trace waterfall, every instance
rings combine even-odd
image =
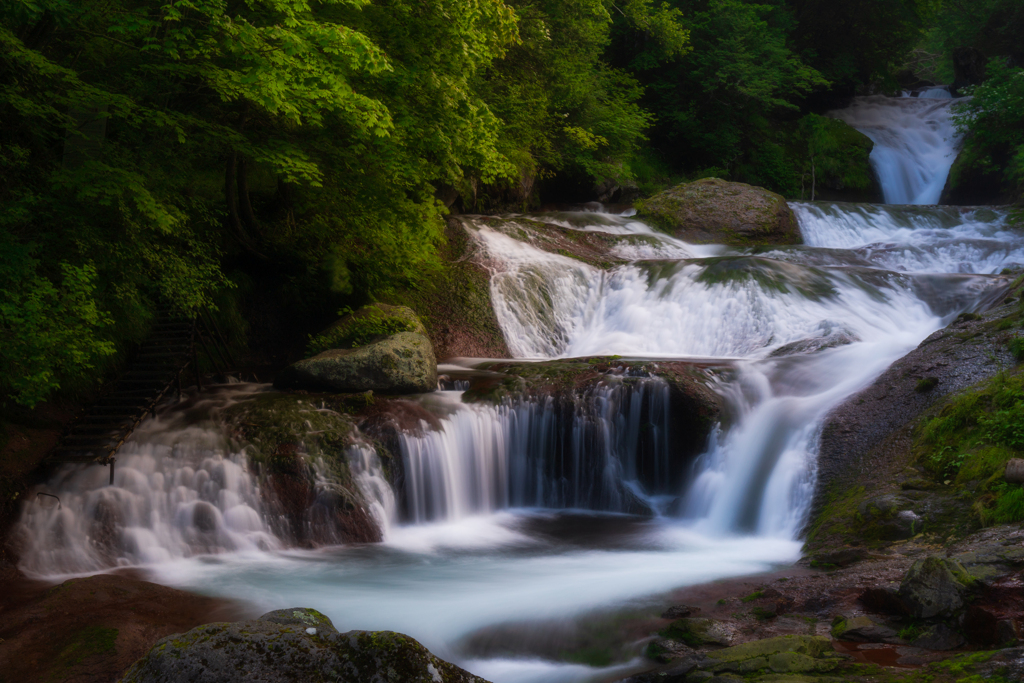
[[[881,96],[858,97],[849,108],[833,111],[829,115],[844,121],[870,138],[875,144],[869,160],[881,185],[886,203],[903,205],[918,204],[938,204],[950,169],[959,150],[960,140],[952,121],[951,108],[954,102],[947,89],[936,89],[923,92],[920,97],[893,98]]]
[[[26,505],[16,539],[22,544],[21,567],[30,574],[65,574],[97,571],[108,567],[158,563],[199,554],[276,549],[282,544],[270,531],[257,481],[249,469],[243,453],[231,451],[221,430],[198,427],[175,431],[173,441],[167,441],[159,420],[152,420],[120,452],[113,486],[106,486],[107,469],[65,465],[46,488],[59,494],[60,502],[42,496]]]
[[[437,430],[428,430],[422,435],[406,434],[401,437],[406,496],[411,522],[452,520],[511,507],[572,508],[641,514],[654,513],[653,496],[675,494],[687,463],[673,462],[669,439],[669,392],[667,383],[654,377],[626,383],[619,379],[567,400],[548,396],[507,401],[497,405],[461,403],[461,392],[447,392],[432,399],[443,404],[449,414]]]
[[[63,465],[41,491],[58,497],[30,496],[13,535],[25,573],[40,576],[89,573],[119,566],[154,565],[201,555],[280,550],[294,543],[256,468],[251,467],[245,449],[232,442],[223,426],[210,419],[192,423],[189,411],[172,411],[146,420],[119,452],[113,485],[107,485],[107,468]],[[380,529],[387,529],[397,515],[394,493],[384,476],[376,450],[364,444],[354,444],[346,452],[351,473]],[[196,412],[218,415],[226,405],[250,397],[254,388],[236,384],[233,390],[207,398]],[[316,475],[316,489],[329,491],[333,481],[322,459],[310,463]]]

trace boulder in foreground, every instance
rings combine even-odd
[[[692,243],[711,243],[738,246],[761,244],[795,244],[801,242],[797,221],[784,197],[759,187],[712,178],[708,178],[689,183],[682,184],[636,203],[637,215],[680,239]]]
[[[437,386],[437,364],[430,340],[422,334],[414,332],[401,332],[383,340],[353,349],[330,349],[311,358],[300,361],[284,369],[275,379],[274,388],[349,393],[372,391],[387,394],[408,394],[434,391]]]
[[[452,664],[439,659],[413,639],[397,633],[354,631],[339,634],[329,619],[315,610],[298,608],[273,611],[254,620],[232,623],[214,623],[198,627],[184,634],[176,634],[159,641],[149,653],[131,667],[122,679],[122,683],[176,683],[181,680],[196,683],[227,683],[235,681],[270,683],[301,681],[436,683],[486,683],[480,679]]]

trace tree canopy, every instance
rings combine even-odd
[[[669,181],[713,175],[760,184],[798,198],[814,183],[863,184],[863,150],[832,122],[820,120],[816,96],[888,81],[929,28],[949,46],[988,30],[1013,2],[985,0],[987,16],[953,32],[964,3],[909,0],[582,0],[9,0],[0,10],[0,395],[29,406],[57,391],[86,390],[115,368],[161,312],[179,316],[214,309],[244,337],[245,325],[304,329],[344,306],[356,306],[420,286],[440,269],[445,215],[450,211],[523,210],[548,199],[581,198],[602,182],[654,191]],[[975,110],[966,126],[988,119]]]

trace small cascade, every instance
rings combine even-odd
[[[905,328],[910,321],[931,323],[935,315],[946,315],[948,308],[933,310],[914,292],[914,284],[904,276],[875,269],[824,268],[814,264],[820,260],[816,253],[782,252],[754,256],[742,254],[708,258],[629,264],[606,271],[520,243],[514,251],[504,249],[505,236],[479,233],[497,270],[491,284],[495,309],[510,347],[525,358],[579,357],[616,354],[661,357],[767,357],[773,350],[806,339],[826,336],[836,329],[845,329],[855,338],[868,338]]]
[[[270,531],[257,479],[252,474],[243,453],[230,451],[221,430],[195,428],[176,434],[173,443],[160,443],[158,420],[151,420],[121,452],[113,486],[107,486],[105,469],[66,465],[47,488],[60,494],[59,506],[52,498],[40,497],[27,504],[18,530],[23,570],[31,574],[69,574],[96,571],[115,566],[152,564],[200,554],[273,549],[283,545]]]
[[[315,538],[325,542],[341,542],[331,514],[344,503],[345,495],[323,458],[312,458],[309,464],[314,476],[311,505],[301,511],[300,524],[316,528],[296,530],[278,494],[221,425],[213,419],[191,424],[189,410],[170,410],[146,421],[120,452],[113,485],[108,485],[106,469],[66,464],[40,492],[49,494],[28,500],[15,533],[23,570],[30,575],[57,575],[93,572],[120,566],[149,566],[201,555],[278,550]],[[346,450],[349,469],[376,526],[385,532],[396,518],[397,502],[375,449],[359,442]],[[208,399],[199,411],[214,416],[238,399],[243,399],[266,387],[235,385],[231,393]]]
[[[867,136],[875,143],[870,160],[882,188],[886,203],[903,205],[920,204],[938,204],[948,175],[959,149],[960,141],[951,116],[952,99],[947,89],[928,90],[919,97],[892,98],[881,96],[858,97],[849,108],[832,111],[830,115],[847,123]]]
[[[674,461],[669,438],[670,423],[668,383],[655,378],[602,384],[570,400],[552,396],[507,401],[498,405],[461,403],[461,392],[447,392],[432,398],[434,410],[447,413],[439,429],[401,436],[405,492],[409,520],[416,523],[456,519],[513,507],[572,508],[651,515],[655,510],[652,496],[677,494],[688,463]]]

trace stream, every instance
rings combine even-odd
[[[29,575],[55,579],[122,566],[138,566],[159,583],[210,595],[239,598],[266,610],[303,605],[325,612],[339,629],[392,630],[410,634],[432,651],[495,683],[616,680],[638,665],[628,656],[606,668],[567,661],[542,648],[514,651],[479,647],[474,633],[512,622],[578,622],[613,609],[664,607],[663,595],[679,587],[768,571],[797,561],[815,484],[818,434],[826,414],[955,317],[987,306],[1010,284],[1002,269],[1024,265],[1024,237],[1008,228],[1004,211],[935,206],[958,145],[942,90],[921,98],[859,98],[851,108],[833,114],[868,134],[877,143],[871,158],[889,204],[793,203],[804,245],[749,249],[690,245],[658,232],[629,215],[588,212],[546,214],[540,218],[572,229],[646,238],[617,248],[624,263],[605,270],[522,243],[469,217],[464,225],[492,266],[491,292],[498,321],[515,358],[537,360],[605,355],[657,359],[712,359],[733,368],[717,385],[732,418],[717,431],[683,482],[654,486],[642,484],[634,467],[640,410],[650,416],[656,465],[671,458],[666,388],[654,380],[629,393],[611,386],[591,394],[592,408],[575,419],[572,443],[554,445],[550,411],[541,403],[486,405],[463,402],[461,390],[442,391],[416,399],[440,419],[440,429],[402,435],[401,450],[408,476],[402,490],[392,490],[371,447],[354,447],[348,452],[353,470],[386,534],[382,544],[294,550],[273,534],[244,453],[234,451],[202,406],[166,411],[144,424],[119,455],[115,486],[106,486],[106,470],[68,467],[44,489],[61,495],[61,509],[43,497],[26,506],[18,531],[26,541],[21,568]],[[551,479],[542,466],[552,456],[602,463],[571,482]],[[116,520],[118,552],[102,554],[89,541],[91,525],[102,516]],[[261,385],[230,385],[204,399],[212,410],[269,388]],[[479,360],[455,359],[441,371],[471,373]],[[654,516],[630,515],[639,500]]]

